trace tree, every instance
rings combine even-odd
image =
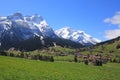
[[[116,47],[116,49],[119,49],[120,48],[120,44],[119,43]]]
[[[86,60],[88,59],[84,60],[84,64],[88,65],[88,60]]]
[[[53,56],[51,56],[50,61],[53,62],[54,62],[54,60]]]
[[[76,62],[78,62],[77,57],[75,55],[74,60]]]

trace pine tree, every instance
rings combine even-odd
[[[74,57],[74,61],[77,62],[78,62],[77,57]]]

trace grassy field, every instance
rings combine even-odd
[[[65,62],[55,61],[57,62],[47,62],[41,61],[31,60],[20,58],[8,57],[4,56],[0,56],[0,80],[119,80],[120,78],[120,64],[112,63],[105,64],[102,66],[94,66],[90,64],[91,65],[84,65],[83,63]]]

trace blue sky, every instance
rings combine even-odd
[[[105,40],[113,38],[120,35],[120,0],[0,0],[0,16],[6,16],[12,14],[16,12],[20,12],[24,15],[40,14],[48,23],[54,30],[59,29],[65,26],[68,26],[76,30],[82,30],[94,37],[99,39],[101,40]]]

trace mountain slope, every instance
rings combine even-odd
[[[59,38],[58,37],[55,33],[54,31],[41,16],[36,14],[31,16],[24,16],[20,13],[15,13],[6,17],[0,17],[0,46],[1,44],[0,48],[3,49],[8,49],[12,47],[17,47],[15,48],[19,49],[23,50],[21,49],[31,50],[38,49],[43,47],[54,46],[53,43],[56,42],[56,44],[60,45],[64,47],[64,46],[73,47],[81,47],[82,45],[71,41]]]
[[[94,38],[93,38],[84,32],[82,31],[78,31],[72,30],[68,28],[64,28],[55,32],[47,23],[42,17],[42,16],[36,14],[31,16],[24,16],[20,13],[14,13],[14,14],[4,17],[0,17],[0,48],[4,49],[8,49],[12,47],[21,48],[19,49],[24,49],[24,48],[29,50],[29,47],[31,51],[32,50],[38,48],[46,47],[50,46],[54,46],[53,43],[57,43],[56,44],[64,47],[64,46],[77,48],[86,46],[90,46],[99,42],[100,41]]]
[[[78,30],[78,31],[72,29],[68,27],[66,27],[55,31],[56,34],[61,38],[62,38],[74,41],[82,44],[83,45],[88,46],[92,45],[96,45],[95,44],[100,42],[101,41],[97,39],[92,37],[91,36],[87,34],[83,31]]]
[[[55,36],[54,32],[50,26],[49,28],[49,26],[45,20],[39,15],[28,16],[24,16],[20,13],[15,13],[15,14],[5,17],[0,17],[0,26],[1,30],[0,31],[1,33],[5,31],[12,30],[13,30],[13,27],[15,31],[18,32],[21,34],[24,34],[22,37],[26,39],[27,38],[28,40],[31,36],[36,35],[42,36],[47,37],[45,36],[49,37],[54,36],[55,38],[56,34]],[[29,36],[28,33],[32,33],[32,35],[30,34]],[[10,31],[11,33],[13,32],[11,31]],[[15,30],[20,30],[18,31]]]
[[[34,36],[39,36],[41,38],[42,36],[42,38],[46,37],[50,37],[54,38],[57,37],[53,30],[52,29],[47,23],[40,15],[24,16],[20,13],[15,13],[6,17],[0,17],[0,42],[2,46],[6,46],[7,47],[11,45],[11,46],[15,43],[25,40],[32,38],[36,37]]]
[[[108,56],[108,55],[112,57],[113,58],[117,57],[115,56],[120,57],[120,37],[118,37],[116,38],[102,42],[95,45],[91,47],[89,47],[82,49],[81,47],[81,52],[83,53],[87,53],[98,54],[102,54],[104,56]]]

